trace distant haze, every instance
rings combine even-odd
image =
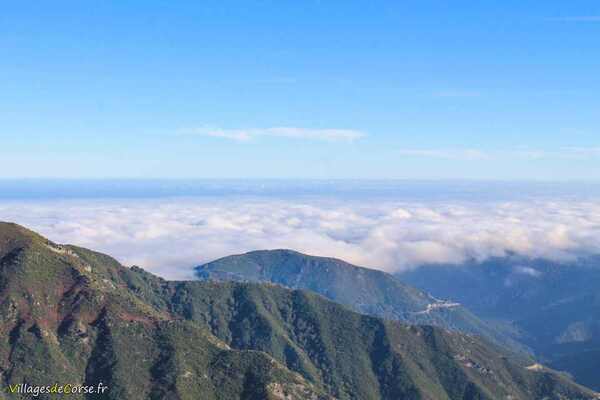
[[[512,252],[562,261],[597,252],[600,247],[600,191],[598,185],[572,184],[479,182],[348,181],[0,181],[0,220],[17,222],[38,231],[57,242],[75,244],[110,253],[126,264],[137,264],[168,278],[183,278],[191,275],[193,266],[227,255],[258,249],[288,248],[312,254],[337,257],[361,265],[391,271],[412,268],[425,263],[459,263],[472,258],[479,260]]]

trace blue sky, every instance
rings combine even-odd
[[[45,177],[88,178],[344,178],[600,180],[600,78],[600,4],[596,1],[320,1],[197,2],[193,1],[109,1],[15,2],[3,5],[0,28],[0,178]]]

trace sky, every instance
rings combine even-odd
[[[67,1],[11,2],[3,5],[0,27],[0,178],[247,178],[543,180],[547,181],[600,180],[600,78],[600,4],[596,1],[303,1],[131,1]]]

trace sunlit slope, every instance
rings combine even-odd
[[[4,390],[9,384],[50,385],[54,383],[95,385],[100,381],[111,389],[99,398],[107,399],[234,399],[241,398],[264,399],[284,391],[295,399],[320,398],[322,392],[265,353],[232,349],[210,333],[206,326],[180,317],[145,301],[129,288],[124,278],[136,275],[108,257],[73,248],[58,246],[35,234],[15,225],[0,223],[0,383]],[[20,397],[2,392],[9,399]]]

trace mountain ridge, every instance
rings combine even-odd
[[[126,268],[109,256],[75,246],[60,245],[11,225],[0,223],[0,385],[22,383],[45,385],[49,382],[92,384],[102,381],[111,389],[103,398],[116,399],[366,399],[500,399],[511,395],[514,399],[549,398],[594,399],[597,394],[570,381],[567,377],[543,367],[536,371],[497,348],[476,338],[428,326],[416,327],[359,314],[310,292],[254,283],[178,281],[167,281],[136,267]],[[20,398],[1,391],[0,398]],[[101,398],[97,396],[72,396],[76,398]]]
[[[482,336],[494,342],[508,347],[516,351],[527,352],[527,348],[516,341],[509,335],[488,326],[460,304],[452,301],[438,299],[423,291],[406,284],[392,275],[378,270],[357,266],[336,258],[314,256],[287,249],[260,250],[224,257],[197,267],[196,274],[199,279],[229,280],[277,283],[289,288],[310,290],[359,312],[384,318],[416,324],[428,324]]]

